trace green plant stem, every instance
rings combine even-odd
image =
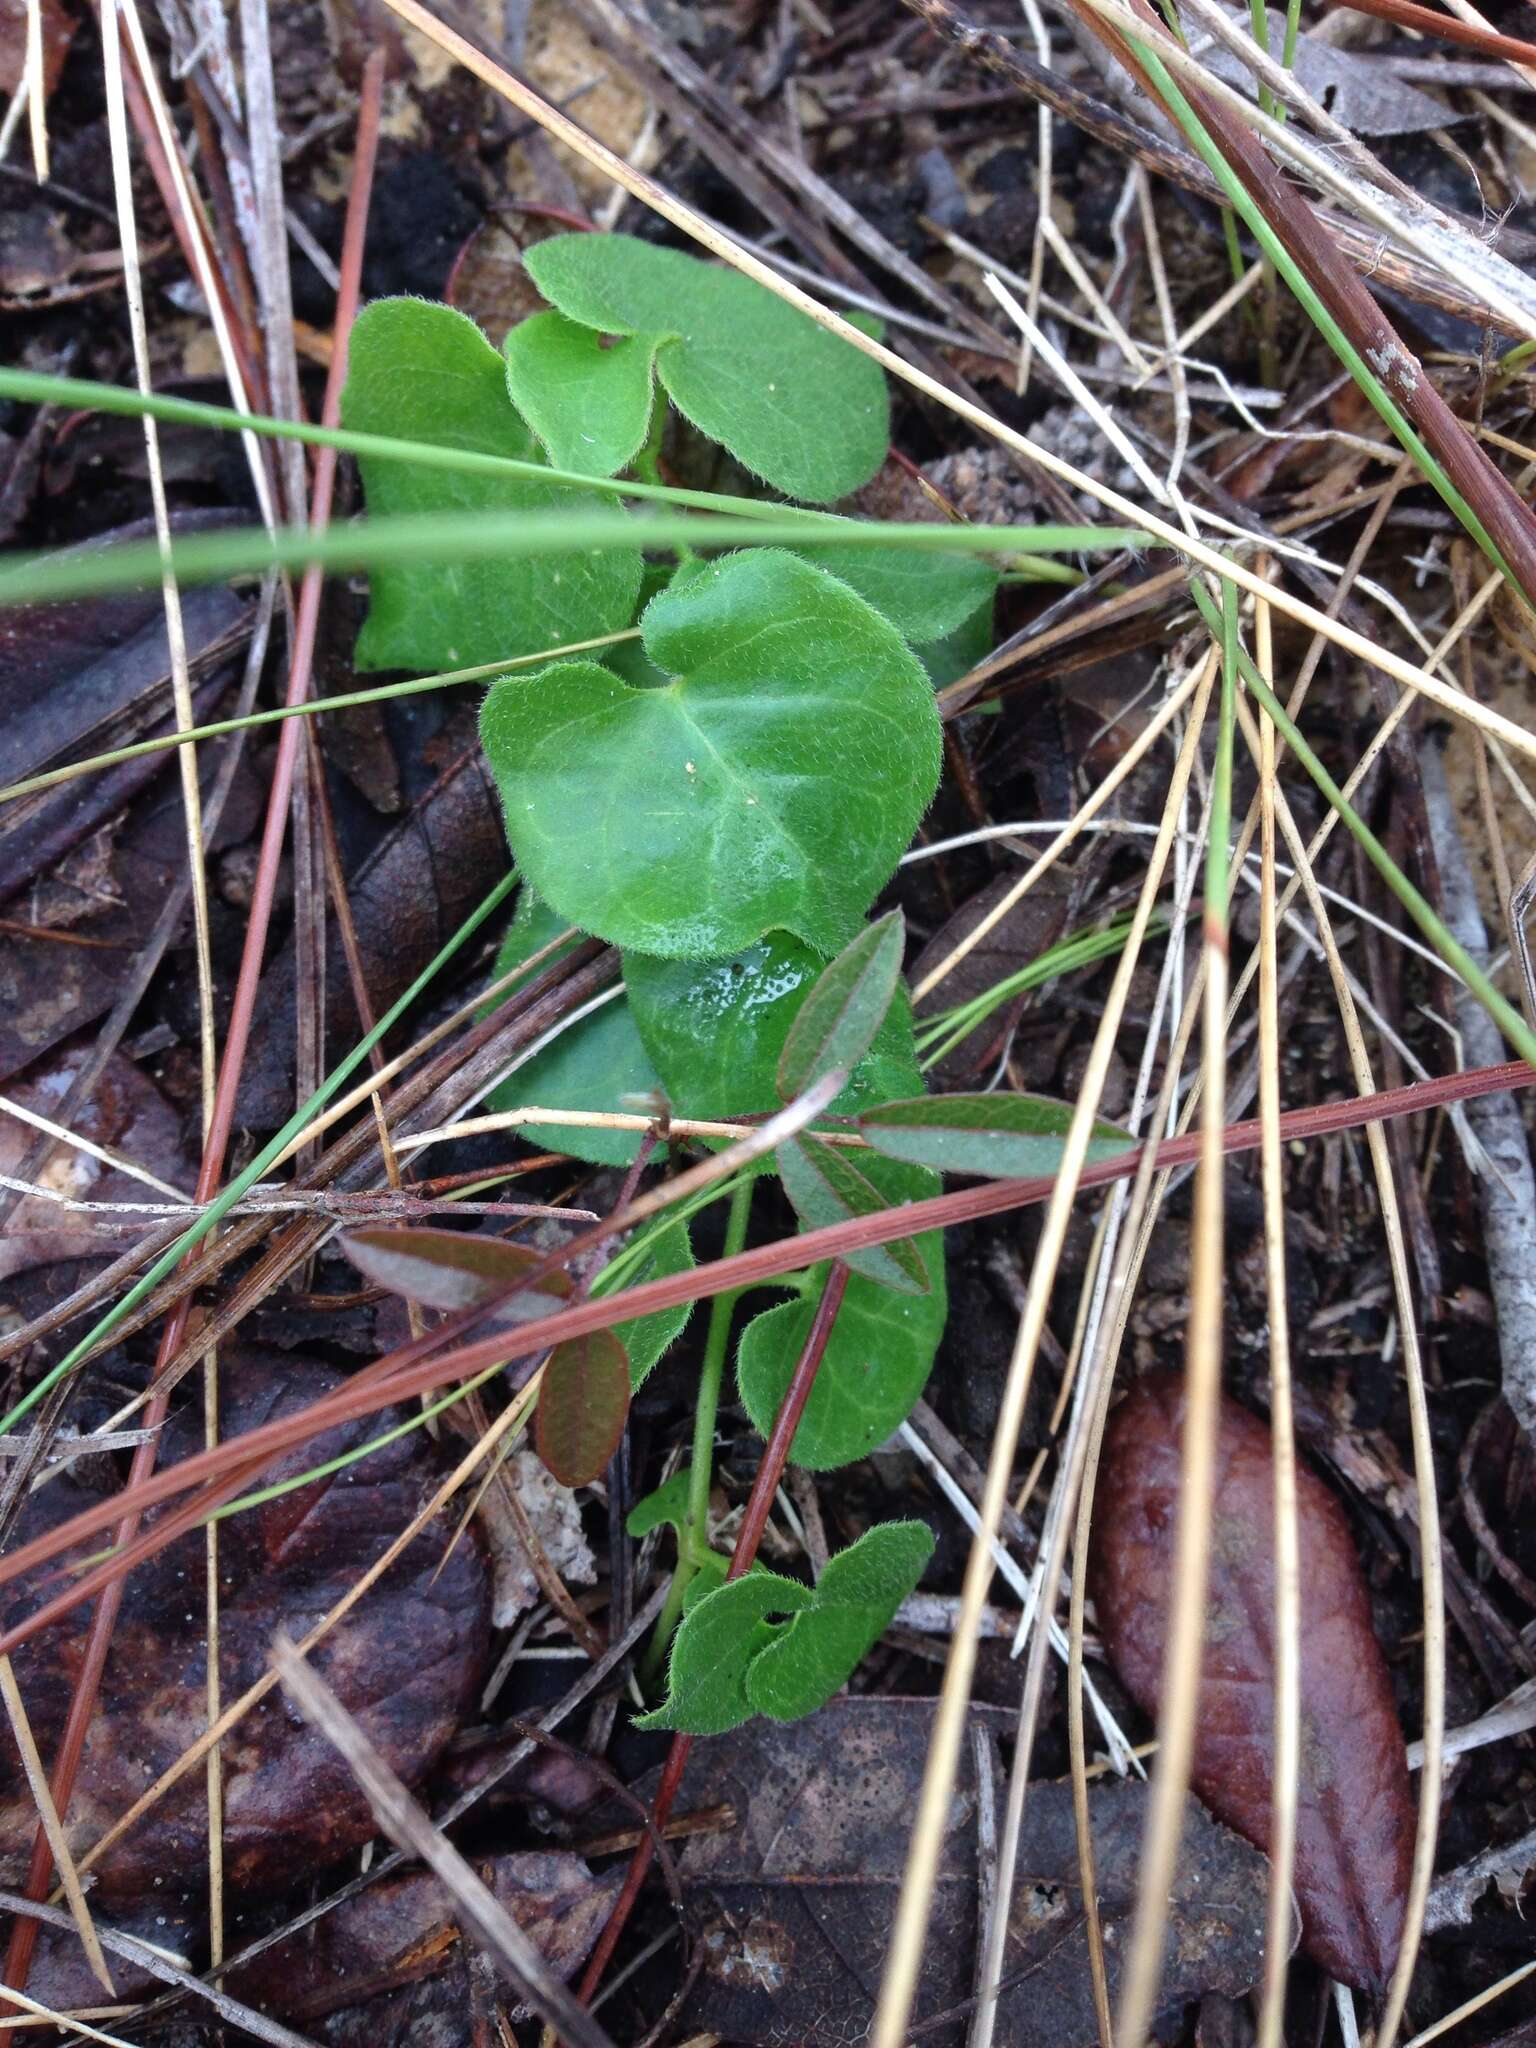
[[[535,653],[365,689],[306,700],[158,736],[38,774],[0,789],[0,806],[40,792],[61,783],[159,752],[297,718],[314,716],[481,681],[640,638],[640,629],[635,627]]]
[[[640,1677],[643,1685],[657,1675],[681,1613],[684,1596],[708,1549],[708,1515],[713,1467],[713,1448],[732,1317],[742,1289],[718,1295],[712,1300],[696,1401],[687,1511],[683,1526],[678,1533],[678,1556],[673,1576]],[[749,1171],[739,1179],[731,1194],[722,1256],[737,1256],[745,1247],[756,1176]]]
[[[1245,186],[1153,46],[1137,37],[1131,43],[1156,89],[1266,255],[1373,406],[1484,553],[1520,594],[1520,585],[1482,521],[1341,326]]]
[[[842,521],[810,527],[788,507],[770,506],[766,517],[660,514],[638,518],[621,511],[529,513],[525,511],[385,516],[317,531],[305,525],[267,531],[259,527],[191,535],[173,542],[164,560],[155,542],[129,542],[80,553],[48,550],[11,554],[0,571],[0,605],[41,603],[157,586],[167,567],[183,585],[214,582],[238,575],[317,565],[331,573],[393,566],[567,556],[620,548],[778,546],[807,551],[821,545],[909,548],[942,553],[1107,554],[1155,544],[1146,529],[1134,526],[956,527],[927,522]]]
[[[1250,655],[1238,644],[1237,661],[1244,682],[1263,707],[1294,754],[1439,957],[1458,974],[1483,1005],[1522,1059],[1536,1066],[1536,1036],[1518,1009],[1499,992],[1487,974],[1459,943],[1347,799],[1263,677]],[[1224,637],[1224,624],[1213,601],[1196,578],[1191,581],[1191,591],[1214,637]]]
[[[733,1582],[751,1569],[796,1430],[824,1356],[846,1289],[850,1271],[841,1259],[834,1259],[829,1267],[818,1307],[792,1378],[781,1403],[746,1507],[726,1577]],[[632,1910],[654,1854],[655,1836],[648,1828],[636,1845],[621,1893],[586,1966],[577,1996],[590,2002]],[[674,1737],[652,1808],[652,1829],[664,1829],[682,1780],[694,1737],[681,1733]]]

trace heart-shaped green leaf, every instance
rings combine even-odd
[[[693,1734],[719,1734],[758,1711],[784,1721],[814,1712],[843,1686],[918,1582],[934,1547],[931,1532],[920,1522],[877,1525],[829,1562],[815,1588],[766,1570],[755,1570],[731,1583],[707,1590],[688,1604],[670,1653],[668,1700],[636,1725]]]
[[[862,930],[822,972],[795,1014],[780,1054],[776,1078],[780,1098],[787,1103],[805,1091],[815,1080],[837,1068],[849,1073],[870,1048],[890,1008],[898,984],[905,943],[905,925],[900,911],[893,911]]]
[[[652,351],[650,343],[631,338],[605,346],[600,334],[553,311],[532,315],[510,330],[504,344],[507,388],[516,406],[545,447],[553,467],[596,476],[610,476],[631,462],[645,439],[652,403]]]
[[[753,1709],[782,1721],[798,1719],[817,1710],[842,1687],[891,1622],[901,1604],[915,1588],[935,1548],[931,1531],[919,1521],[875,1525],[845,1550],[830,1559],[816,1585],[814,1603],[796,1613],[751,1660],[745,1676],[745,1696]]]
[[[438,669],[492,662],[618,631],[630,625],[640,583],[641,557],[637,546],[541,561],[538,557],[454,563],[421,562],[376,569],[371,580],[371,607],[355,652],[356,667]],[[375,302],[361,314],[352,331],[341,415],[347,428],[527,460],[539,459],[532,437],[508,400],[501,359],[471,320],[446,306],[402,297]],[[359,462],[370,514],[589,511],[582,494],[536,483],[471,476],[364,457]]]
[[[943,1171],[1004,1178],[1027,1178],[1054,1174],[1059,1167],[1066,1135],[1075,1112],[1071,1104],[1031,1095],[990,1093],[929,1096],[887,1102],[862,1112],[859,1125],[871,1146],[887,1156]],[[1100,1120],[1093,1124],[1086,1156],[1089,1163],[1117,1156],[1136,1145],[1132,1135],[1115,1124]]]
[[[927,1383],[947,1315],[943,1232],[930,1230],[916,1240],[931,1284],[927,1294],[900,1294],[853,1272],[790,1451],[794,1462],[810,1469],[830,1469],[856,1461],[879,1447],[908,1416]],[[752,1422],[764,1437],[769,1433],[809,1333],[826,1268],[813,1269],[805,1295],[757,1316],[743,1334],[737,1356],[738,1389]],[[938,1193],[940,1184],[929,1174],[865,1154],[860,1166],[889,1205]]]
[[[626,953],[624,969],[635,1025],[677,1114],[721,1120],[770,1112],[778,1107],[777,1074],[786,1039],[800,1008],[826,965],[822,956],[787,932],[775,931],[725,960],[673,961]],[[832,1107],[837,1115],[850,1115],[862,1108],[921,1088],[906,992],[899,986],[868,1052],[855,1065],[848,1084]]]
[[[658,1093],[661,1086],[638,1035],[626,995],[621,989],[594,1011],[571,1026],[498,1085],[488,1098],[490,1109],[504,1114],[529,1104],[583,1111],[622,1111]],[[632,1130],[540,1123],[522,1127],[521,1134],[532,1146],[560,1152],[595,1165],[628,1166],[637,1155],[642,1134]],[[569,925],[525,886],[496,963],[495,975],[502,976],[550,943]],[[581,942],[574,936],[564,951]]]
[[[596,1330],[556,1346],[544,1368],[535,1419],[535,1447],[542,1462],[559,1481],[572,1487],[589,1483],[603,1472],[620,1441],[628,1413],[632,1383],[625,1349],[611,1330]]]
[[[812,1589],[770,1571],[755,1571],[706,1593],[686,1614],[673,1640],[669,1661],[668,1699],[656,1710],[635,1720],[641,1729],[668,1729],[687,1734],[717,1734],[740,1724],[754,1712],[744,1686],[752,1660],[774,1639],[777,1631],[766,1618],[774,1614],[788,1614],[812,1605]]]
[[[875,363],[752,280],[674,250],[621,235],[574,234],[549,238],[526,252],[526,265],[541,293],[570,320],[605,335],[636,337],[677,408],[705,434],[729,449],[744,466],[789,497],[828,503],[867,483],[885,460],[889,438],[889,404],[883,374]],[[508,371],[513,399],[536,423],[543,388],[533,397],[519,353],[509,350]],[[582,384],[568,383],[564,400],[567,417],[586,402]],[[612,377],[603,364],[596,379],[609,385],[604,402],[611,406]]]
[[[758,550],[713,563],[684,589],[658,595],[643,617],[647,653],[674,681],[664,688],[635,689],[593,663],[571,663],[496,683],[481,713],[484,744],[502,793],[512,850],[539,894],[566,920],[621,946],[670,958],[704,958],[733,952],[779,924],[827,954],[844,943],[900,856],[934,791],[940,762],[939,724],[927,678],[892,626],[839,583],[780,550]]]
[[[781,1144],[775,1156],[783,1187],[804,1227],[814,1229],[883,1211],[889,1205],[843,1149],[806,1135]],[[906,1239],[845,1253],[845,1262],[852,1271],[900,1293],[927,1293],[931,1287],[926,1268],[914,1241]]]
[[[998,587],[997,569],[978,557],[895,548],[817,548],[804,550],[806,560],[844,581],[895,625],[909,642],[925,644],[938,641],[956,631],[988,604]]]

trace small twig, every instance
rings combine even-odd
[[[364,1791],[381,1826],[400,1849],[417,1856],[431,1868],[451,1894],[464,1929],[486,1948],[516,1984],[520,1996],[576,2048],[613,2048],[610,2038],[553,1972],[537,1947],[413,1798],[356,1721],[284,1636],[278,1638],[271,1659],[289,1696],[338,1751]]]

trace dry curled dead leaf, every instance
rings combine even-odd
[[[221,1679],[226,1702],[266,1674],[274,1634],[303,1635],[343,1595],[416,1513],[438,1477],[436,1452],[421,1431],[411,1431],[352,1465],[223,1521],[219,1535]],[[403,1779],[419,1782],[474,1700],[489,1646],[487,1571],[477,1542],[437,1518],[323,1641],[314,1662]],[[79,1856],[198,1738],[205,1725],[205,1535],[196,1529],[131,1573],[67,1821],[71,1846]],[[240,1895],[283,1889],[369,1838],[376,1826],[365,1798],[333,1747],[270,1692],[224,1741],[226,1884]],[[194,1768],[95,1866],[95,1894],[108,1906],[199,1891],[208,1876],[205,1774]],[[226,1439],[307,1404],[339,1384],[339,1376],[312,1359],[250,1348],[221,1357],[221,1425]],[[92,1610],[80,1607],[15,1653],[15,1673],[43,1756],[56,1754]],[[13,1746],[0,1745],[0,1882],[14,1885],[25,1866],[37,1816]],[[272,1465],[269,1483],[292,1477],[364,1443],[406,1417],[394,1410],[319,1435]],[[69,1471],[31,1495],[18,1540],[56,1526],[96,1497],[86,1478]],[[201,1402],[184,1406],[165,1427],[161,1464],[168,1467],[203,1446]],[[58,1588],[54,1565],[7,1587],[3,1624],[18,1622]]]
[[[759,1718],[693,1749],[678,1810],[728,1809],[736,1824],[689,1839],[679,1858],[680,1877],[700,1932],[703,1968],[683,2014],[684,2024],[734,2042],[819,2048],[865,2039],[889,1945],[933,1723],[933,1701],[837,1698],[805,1721],[781,1724]],[[1070,1784],[1038,1782],[1029,1787],[994,2039],[998,2048],[1083,2048],[1097,2040]],[[1256,1978],[1261,1964],[1265,1868],[1261,1856],[1191,1803],[1173,1892],[1163,1993],[1168,2013],[1212,1989],[1239,1996]],[[927,2048],[958,2048],[969,2033],[977,1925],[978,1786],[971,1742],[966,1742],[941,1849],[933,1923],[923,1950],[913,2030]],[[1095,1785],[1090,1801],[1099,1898],[1114,1992],[1135,1902],[1147,1793],[1144,1783]],[[1011,1733],[1010,1716],[978,1706],[970,1723],[990,1741]],[[992,1783],[999,1813],[1007,1789],[999,1766]]]
[[[1413,1852],[1414,1806],[1386,1662],[1373,1630],[1369,1599],[1348,1521],[1332,1491],[1304,1467],[1297,1474],[1301,1596],[1301,1762],[1298,1791],[1295,1893],[1303,1921],[1303,1948],[1338,1981],[1369,1990],[1384,1985],[1397,1956]],[[1215,1814],[1261,1847],[1269,1843],[1273,1772],[1275,1582],[1270,1429],[1233,1401],[1222,1398],[1212,1511],[1210,1592],[1193,1774],[1194,1789]],[[1146,1711],[1155,1714],[1161,1685],[1179,1493],[1184,1384],[1173,1374],[1143,1380],[1110,1416],[1099,1475],[1091,1583],[1104,1645],[1127,1688]]]

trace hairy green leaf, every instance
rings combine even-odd
[[[779,1107],[776,1073],[788,1034],[801,1005],[827,964],[818,953],[785,931],[774,931],[726,960],[670,961],[626,953],[623,965],[636,1027],[678,1115],[720,1119],[768,1113]],[[832,1111],[842,1116],[920,1087],[908,1000],[900,985],[868,1052],[856,1064]]]
[[[689,1503],[690,1469],[684,1466],[633,1505],[626,1516],[625,1529],[630,1537],[640,1539],[659,1528],[670,1527],[678,1533],[686,1527]]]
[[[784,552],[761,549],[713,563],[685,588],[653,599],[643,619],[646,653],[674,681],[662,688],[636,690],[596,664],[574,662],[496,683],[481,713],[483,741],[505,803],[509,841],[536,890],[567,920],[627,948],[675,959],[731,953],[780,924],[826,953],[844,943],[906,846],[938,782],[941,738],[931,690],[920,666],[890,625],[839,583]]]
[[[842,580],[891,621],[910,643],[934,643],[953,633],[989,605],[998,585],[997,569],[977,556],[926,554],[907,549],[815,547],[804,550],[805,559]]]
[[[690,1734],[716,1734],[738,1725],[754,1712],[744,1685],[752,1660],[773,1641],[777,1632],[766,1617],[809,1607],[815,1597],[809,1587],[774,1572],[751,1572],[729,1584],[712,1589],[686,1613],[670,1648],[668,1697],[661,1707],[635,1721],[641,1729],[667,1729]]]
[[[776,1078],[780,1098],[787,1103],[805,1091],[812,1083],[835,1068],[850,1073],[871,1046],[890,1009],[899,980],[905,944],[905,925],[900,911],[893,911],[862,930],[822,972],[793,1017],[778,1063]]]
[[[370,613],[358,640],[355,659],[359,669],[455,667],[517,656],[619,630],[630,624],[640,583],[641,555],[636,546],[567,555],[553,562],[529,556],[454,563],[406,560],[372,571]],[[342,409],[345,426],[527,461],[537,455],[531,437],[507,398],[501,359],[471,320],[447,307],[401,297],[379,301],[362,312],[353,329]],[[576,492],[533,482],[471,475],[364,457],[359,462],[371,515],[580,514],[586,501]]]
[[[1002,1178],[1046,1176],[1057,1171],[1074,1110],[1071,1104],[1032,1095],[988,1093],[931,1096],[884,1102],[861,1113],[860,1128],[870,1145],[885,1155],[933,1169]],[[1094,1121],[1086,1154],[1089,1163],[1117,1156],[1136,1144],[1131,1134],[1111,1122]]]
[[[889,440],[889,403],[883,374],[874,362],[747,277],[629,236],[582,233],[549,238],[528,251],[526,265],[541,293],[569,319],[602,334],[633,337],[653,362],[663,387],[686,418],[774,488],[809,502],[829,502],[862,486],[884,462]],[[512,397],[523,406],[524,381],[509,356]]]
[[[994,643],[994,601],[990,596],[956,628],[942,637],[916,645],[914,649],[924,666],[935,689],[942,689],[980,665],[992,651]]]
[[[900,1294],[853,1272],[790,1451],[794,1462],[810,1469],[830,1469],[858,1460],[880,1446],[908,1416],[927,1383],[947,1315],[943,1231],[927,1231],[916,1242],[931,1284],[927,1294]],[[805,1295],[757,1316],[742,1335],[736,1365],[739,1393],[753,1423],[762,1435],[768,1435],[811,1328],[826,1268],[813,1269]],[[921,1199],[938,1192],[939,1182],[924,1171],[869,1157],[862,1167],[888,1204]]]
[[[768,1570],[755,1570],[731,1583],[707,1590],[688,1604],[670,1653],[668,1700],[636,1725],[693,1734],[720,1734],[759,1711],[785,1721],[814,1712],[844,1685],[918,1582],[934,1547],[931,1532],[919,1522],[876,1525],[830,1561],[814,1589]]]
[[[554,1349],[544,1369],[535,1416],[535,1446],[541,1460],[558,1481],[573,1487],[590,1483],[603,1472],[621,1439],[628,1413],[631,1389],[630,1371],[624,1347],[612,1330],[597,1330],[565,1341]]]
[[[914,1590],[935,1548],[931,1531],[919,1521],[878,1524],[829,1561],[816,1586],[813,1604],[795,1614],[749,1664],[745,1684],[746,1697],[754,1709],[781,1721],[795,1720],[815,1711],[842,1687],[891,1622],[904,1599]]]
[[[781,1144],[775,1156],[782,1185],[805,1229],[829,1226],[886,1209],[890,1205],[844,1150],[807,1135]],[[848,1252],[844,1258],[851,1271],[900,1293],[927,1293],[931,1285],[923,1259],[910,1238]]]
[[[694,1303],[689,1300],[669,1309],[662,1309],[615,1326],[615,1332],[628,1352],[633,1389],[637,1390],[688,1322]],[[687,1221],[680,1219],[650,1234],[637,1262],[623,1264],[622,1285],[627,1289],[693,1269],[695,1263]],[[606,1293],[600,1284],[595,1292]]]
[[[636,1030],[627,996],[621,991],[562,1033],[491,1091],[487,1106],[501,1114],[529,1105],[575,1110],[613,1112],[634,1108],[630,1099],[655,1095],[660,1085]],[[636,1158],[642,1135],[636,1131],[540,1123],[522,1127],[522,1134],[531,1144],[598,1165],[627,1166]],[[507,973],[555,939],[569,924],[525,886],[496,963],[497,977]],[[581,941],[571,938],[565,952]]]
[[[504,342],[506,385],[513,402],[545,447],[553,467],[608,477],[631,462],[645,439],[652,403],[651,348],[634,338],[605,346],[599,333],[552,311],[533,315],[512,328]]]

